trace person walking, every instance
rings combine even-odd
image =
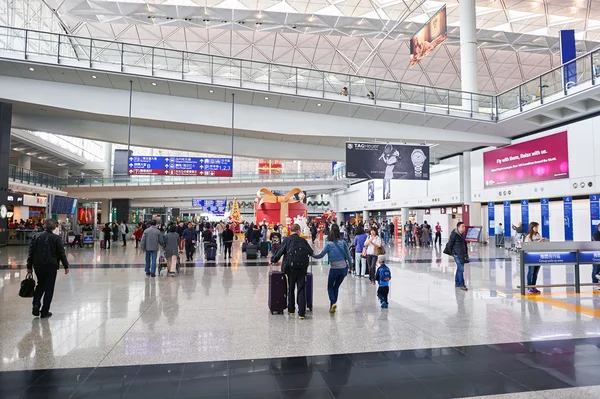
[[[123,220],[120,226],[120,232],[122,237],[123,243],[123,245],[121,246],[125,247],[126,245],[126,239],[127,235],[129,232],[129,230],[125,220]]]
[[[548,241],[540,235],[538,231],[539,227],[539,223],[535,222],[530,222],[528,229],[523,242],[543,242]],[[529,266],[527,276],[527,285],[533,286],[536,285],[537,281],[538,274],[541,266]],[[540,293],[541,292],[534,287],[527,288],[529,293],[534,294]]]
[[[375,278],[379,286],[377,292],[377,296],[380,302],[381,308],[388,308],[389,304],[388,300],[389,288],[389,283],[391,279],[391,272],[388,266],[385,264],[386,260],[386,255],[379,255],[378,260],[379,266],[376,272]]]
[[[113,242],[117,242],[119,237],[119,225],[117,221],[115,221],[113,222],[112,231],[112,240]]]
[[[592,275],[592,283],[596,284],[600,283],[600,264],[593,264]],[[592,241],[600,241],[600,224],[598,224],[597,229],[593,234],[592,237]],[[600,286],[596,285],[593,288],[594,291],[600,291]]]
[[[441,236],[442,230],[440,225],[438,221],[435,227],[435,238],[434,245],[438,245],[438,241],[440,246],[441,246]]]
[[[222,238],[224,246],[224,255],[225,259],[227,259],[229,253],[229,259],[231,259],[231,254],[232,246],[234,239],[234,233],[231,229],[229,225],[230,224],[227,224],[223,232]]]
[[[110,226],[109,223],[106,223],[104,229],[102,230],[103,234],[104,242],[104,249],[110,249],[111,241],[111,237],[112,231]]]
[[[156,220],[152,220],[150,224],[150,228],[146,229],[142,235],[141,246],[142,250],[144,250],[146,254],[145,261],[145,270],[146,276],[156,277],[156,265],[157,255],[159,248],[159,244],[161,240],[162,233],[158,229]]]
[[[189,263],[189,261],[193,261],[193,257],[195,250],[196,246],[197,236],[196,232],[191,222],[189,222],[186,229],[184,231],[182,237],[185,244],[186,259]]]
[[[377,258],[378,254],[377,252],[383,245],[381,237],[378,234],[378,229],[374,226],[370,231],[370,235],[365,242],[365,248],[363,251],[363,255],[366,255],[367,261],[367,266],[369,275],[369,279],[371,284],[375,285],[375,275],[377,264]]]
[[[217,240],[216,240],[219,246],[219,247],[223,247],[224,241],[223,237],[223,233],[225,229],[224,223],[221,220],[215,227],[217,234]]]
[[[81,240],[81,229],[77,221],[75,221],[73,225],[73,229],[74,239],[70,246],[71,246],[72,249],[76,244],[81,248],[83,246]]]
[[[469,262],[468,255],[468,250],[467,243],[465,239],[466,226],[462,222],[458,222],[456,229],[452,231],[447,246],[448,252],[444,251],[455,259],[457,270],[455,276],[455,287],[468,292],[464,278],[464,264]]]
[[[65,270],[65,275],[69,273],[69,264],[61,238],[53,233],[57,224],[55,220],[51,219],[47,219],[44,223],[45,231],[36,235],[30,243],[26,265],[28,274],[34,271],[37,278],[37,285],[34,292],[32,312],[33,316],[44,318],[48,318],[52,316],[50,308],[53,297],[56,279],[60,263],[62,263]]]
[[[356,232],[353,243],[355,247],[355,273],[356,277],[362,277],[366,275],[366,256],[363,255],[366,239],[367,241],[368,236],[365,232],[362,224],[359,224],[355,232]]]
[[[291,234],[285,238],[279,247],[271,257],[271,264],[276,264],[283,255],[282,268],[282,273],[287,274],[288,284],[288,312],[290,316],[295,316],[295,291],[297,286],[297,296],[298,314],[300,319],[304,319],[306,315],[306,276],[310,260],[309,257],[314,255],[313,249],[305,239],[300,236],[301,228],[298,224],[293,224],[290,228]]]
[[[333,315],[336,311],[339,292],[339,288],[347,275],[349,266],[351,262],[351,255],[346,241],[342,237],[338,224],[333,224],[330,229],[327,241],[321,253],[313,256],[316,259],[321,259],[327,254],[330,266],[327,288],[330,301],[330,308],[329,312]]]
[[[184,223],[185,222],[181,221],[177,224],[176,231],[180,237],[179,250],[180,254],[184,252],[185,241],[183,239],[183,232],[184,232],[186,228]]]
[[[177,232],[177,229],[175,225],[171,225],[168,230],[168,233],[164,237],[165,257],[167,265],[168,275],[172,277],[176,276],[177,266],[177,259],[179,251],[179,246],[180,238]]]
[[[142,237],[144,230],[142,227],[141,223],[139,223],[133,235],[135,239],[136,244],[135,248],[137,249],[139,246],[140,241]]]
[[[313,222],[310,228],[311,234],[312,244],[314,244],[317,236],[318,231],[317,226],[318,225],[314,222]]]

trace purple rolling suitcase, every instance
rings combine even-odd
[[[287,276],[279,271],[270,270],[269,275],[268,300],[268,304],[271,314],[277,313],[282,315],[287,306]]]
[[[312,311],[313,309],[313,280],[312,267],[310,273],[309,271],[306,275],[305,291],[306,301],[306,306],[308,310]]]

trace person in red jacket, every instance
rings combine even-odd
[[[133,234],[134,237],[136,242],[136,249],[138,248],[140,240],[141,240],[143,233],[143,229],[141,224],[138,224],[138,225],[134,233]]]

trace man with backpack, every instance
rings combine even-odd
[[[276,264],[283,255],[282,272],[287,275],[288,285],[288,311],[291,316],[295,315],[295,289],[297,285],[298,295],[297,301],[298,307],[298,314],[301,319],[305,318],[306,312],[306,277],[309,265],[310,257],[314,255],[313,249],[305,239],[300,236],[301,228],[298,224],[293,224],[290,229],[291,235],[286,237],[271,258],[271,263]]]

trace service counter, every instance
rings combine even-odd
[[[553,242],[523,243],[520,253],[520,287],[521,295],[525,295],[527,288],[575,287],[576,293],[580,293],[581,286],[590,286],[598,284],[581,284],[579,266],[582,264],[591,264],[600,263],[600,241],[593,242]],[[526,268],[530,266],[539,266],[550,267],[554,265],[573,266],[575,278],[574,284],[537,285],[533,286],[526,285]]]

